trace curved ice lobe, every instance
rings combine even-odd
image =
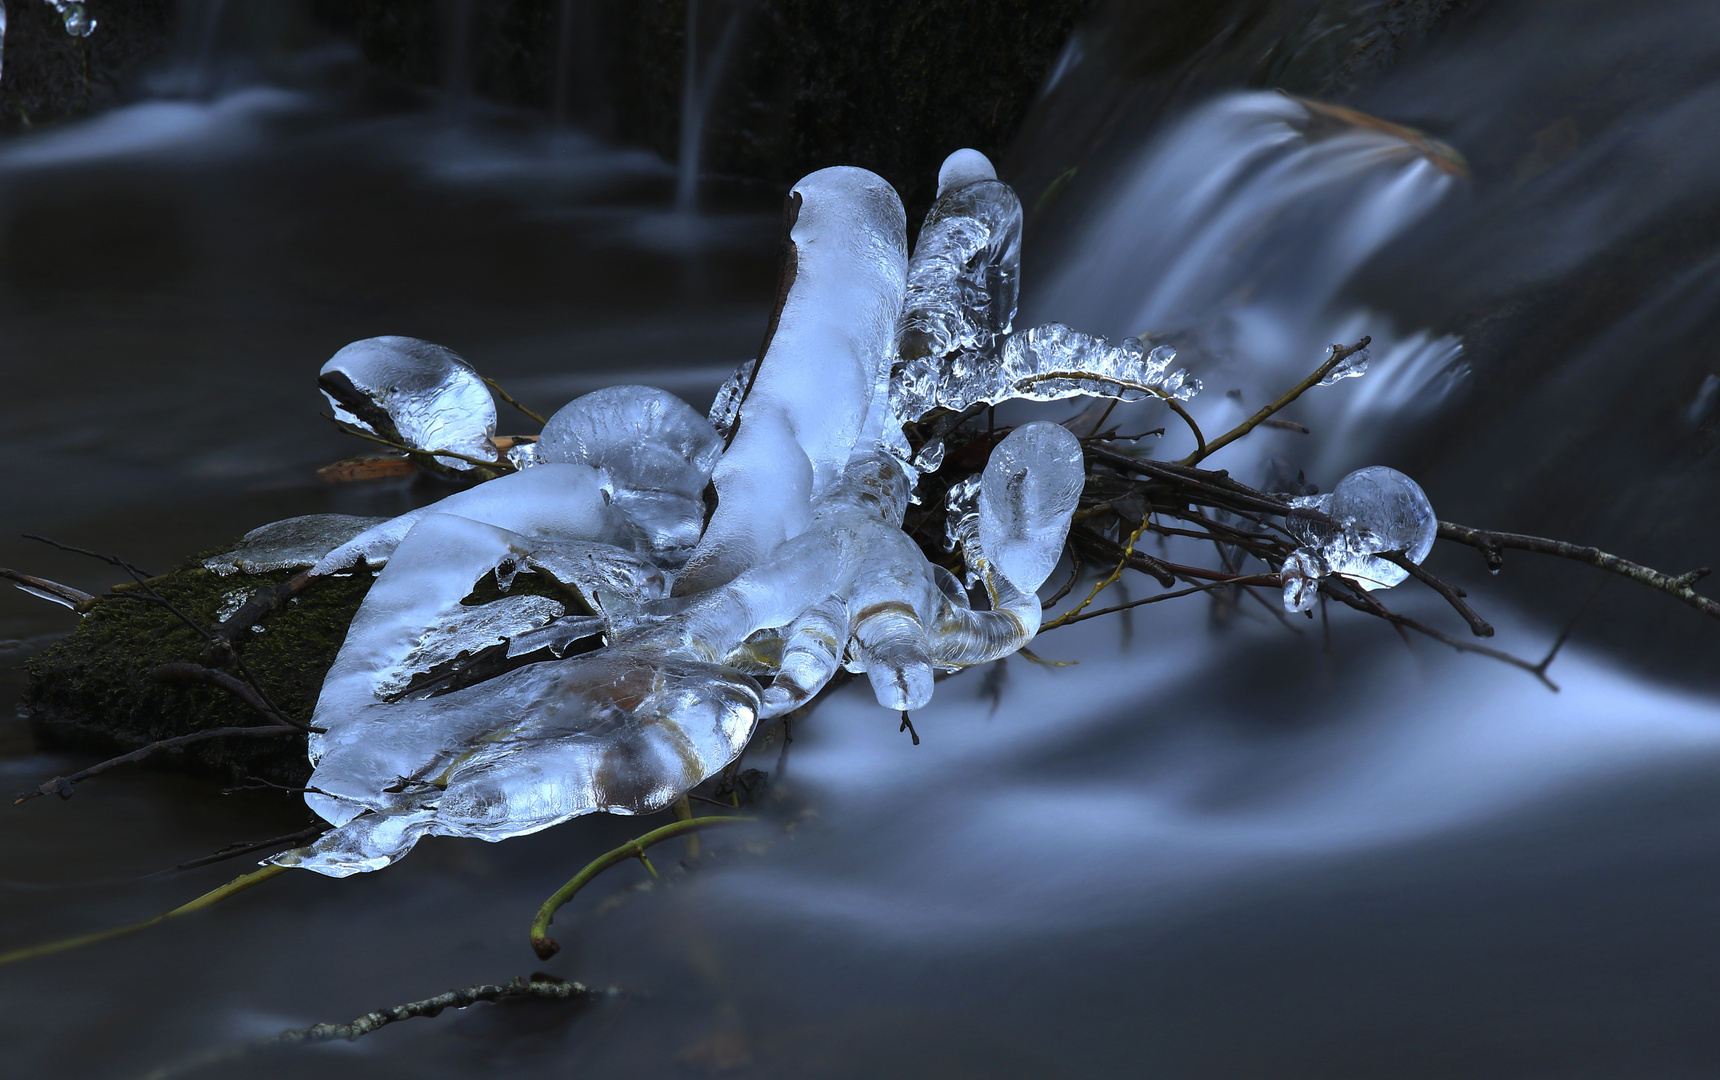
[[[568,636],[593,632],[592,618],[559,619],[564,605],[545,597],[507,596],[479,607],[468,604],[474,587],[492,573],[504,587],[527,566],[555,566],[557,553],[534,538],[451,514],[429,514],[416,522],[370,589],[325,680],[312,720],[323,731],[311,737],[311,808],[338,828],[310,849],[283,856],[281,862],[339,876],[386,865],[427,833],[497,839],[528,833],[587,812],[647,813],[658,809],[738,755],[752,729],[760,700],[757,684],[740,672],[690,658],[619,648],[523,667],[438,697],[411,692],[413,677],[436,664],[499,642],[528,641],[533,649],[570,623]]]
[[[796,184],[790,198],[798,208],[790,228],[789,277],[774,331],[732,431],[732,441],[711,474],[719,501],[699,544],[675,588],[685,595],[723,584],[810,525],[812,500],[836,482],[856,446],[865,446],[869,427],[883,428],[882,411],[870,408],[888,384],[890,355],[905,288],[906,266],[905,215],[896,192],[881,177],[860,168],[838,167],[816,171]]]
[[[906,364],[925,359],[938,360],[961,348],[992,353],[996,340],[1009,332],[1017,307],[1023,208],[1011,187],[998,181],[988,159],[974,150],[961,150],[949,156],[940,172],[939,195],[924,221],[909,265],[907,292],[897,338],[897,358]]]
[[[978,534],[983,551],[1000,573],[1025,594],[1036,591],[1061,558],[1072,516],[1085,483],[1084,458],[1079,440],[1061,424],[1034,422],[1016,428],[995,447],[982,475],[977,504]]]
[[[383,868],[427,834],[497,841],[528,834],[589,813],[648,814],[662,809],[740,754],[756,723],[760,689],[751,678],[729,667],[613,649],[523,668],[449,695],[380,708],[361,716],[325,745],[311,784],[327,796],[311,796],[319,813],[340,817],[339,826],[311,845],[271,860],[337,877]]]
[[[496,460],[494,403],[481,377],[459,355],[442,346],[410,337],[383,336],[353,342],[337,352],[320,370],[318,384],[340,420],[386,438],[426,451],[447,451],[486,461]],[[435,463],[454,475],[471,469],[473,464],[450,456],[436,456]]]
[[[563,462],[590,465],[607,477],[612,503],[638,527],[642,541],[650,550],[664,552],[689,549],[697,544],[705,521],[704,491],[722,448],[720,435],[684,401],[663,390],[642,386],[615,386],[593,392],[572,401],[548,419],[536,447],[535,460],[540,463]]]
[[[1349,473],[1330,494],[1291,498],[1292,507],[1317,511],[1329,521],[1291,513],[1286,520],[1287,529],[1303,544],[1293,577],[1308,577],[1308,568],[1315,565],[1324,574],[1338,574],[1369,591],[1392,587],[1404,581],[1409,573],[1395,563],[1374,557],[1381,552],[1402,551],[1411,562],[1419,564],[1431,550],[1438,531],[1437,518],[1424,492],[1412,478],[1386,466],[1372,466]],[[1303,589],[1293,599],[1287,580],[1286,602],[1303,599]]]
[[[318,560],[311,571],[316,577],[341,572],[364,562],[372,567],[383,565],[419,521],[434,514],[453,515],[522,533],[569,540],[596,541],[608,539],[620,528],[603,492],[603,478],[590,466],[556,463],[510,474],[446,497],[433,504],[384,521],[345,542]]]
[[[204,560],[205,568],[222,577],[238,572],[253,574],[312,566],[335,549],[390,519],[339,514],[301,516],[277,521],[247,532],[234,547]]]

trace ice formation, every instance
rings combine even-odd
[[[721,436],[685,402],[662,390],[640,386],[616,386],[594,392],[572,401],[549,419],[536,446],[535,462],[587,464],[602,473],[613,505],[638,531],[637,545],[643,550],[670,552],[693,548],[699,541],[705,515],[704,492],[722,448]]]
[[[203,566],[220,576],[228,576],[236,572],[251,574],[312,566],[331,552],[371,529],[391,519],[335,514],[296,517],[272,523],[250,531],[231,549],[205,559]]]
[[[1040,628],[1039,587],[1059,559],[1085,475],[1080,443],[1065,427],[1038,421],[1014,429],[994,447],[984,470],[952,491],[951,535],[969,582],[985,590],[987,610],[974,610],[961,580],[929,559],[901,526],[918,476],[942,466],[943,444],[928,442],[910,461],[903,426],[937,407],[960,409],[985,400],[1192,393],[1168,354],[1051,326],[1013,334],[1021,207],[981,154],[961,150],[941,170],[939,198],[910,261],[900,200],[884,180],[859,168],[827,168],[802,179],[791,192],[790,266],[763,355],[734,373],[705,419],[664,391],[626,385],[583,396],[553,415],[533,450],[510,455],[519,470],[371,527],[284,524],[253,534],[223,567],[312,559],[312,576],[382,568],[330,670],[313,715],[311,806],[337,828],[278,861],[337,876],[383,867],[431,833],[503,840],[592,811],[655,812],[736,758],[760,721],[798,709],[842,669],[866,675],[881,706],[916,709],[932,697],[934,673],[1004,657],[1026,644]],[[430,450],[457,449],[487,460],[495,413],[481,381],[453,354],[423,342],[388,337],[349,345],[324,370],[329,395],[353,420]]]
[[[340,349],[320,370],[318,383],[338,419],[376,435],[425,451],[450,451],[463,457],[437,455],[434,462],[454,475],[474,468],[472,463],[461,458],[496,461],[494,403],[482,378],[457,354],[441,345],[402,336],[383,336],[356,341]]]
[[[1394,587],[1409,575],[1398,564],[1376,557],[1379,553],[1400,551],[1413,563],[1420,564],[1430,551],[1437,534],[1438,521],[1424,492],[1411,478],[1386,466],[1372,466],[1348,473],[1331,493],[1290,498],[1290,506],[1319,515],[1291,513],[1285,525],[1302,546],[1286,562],[1283,569],[1285,609],[1295,612],[1308,610],[1313,605],[1319,577],[1337,574],[1369,591]]]

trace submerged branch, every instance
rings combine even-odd
[[[193,732],[189,734],[155,741],[128,753],[96,764],[69,776],[56,777],[40,785],[36,790],[21,793],[13,800],[16,806],[40,796],[54,794],[64,800],[72,798],[76,784],[124,764],[142,760],[157,752],[211,739],[224,737],[259,738],[291,736],[305,737],[305,729],[284,724],[269,724],[246,727],[227,727]]]
[[[604,994],[578,982],[565,981],[536,972],[529,978],[517,976],[506,984],[480,984],[364,1014],[345,1024],[320,1023],[307,1028],[289,1030],[262,1040],[219,1048],[189,1060],[162,1067],[148,1074],[145,1080],[167,1080],[204,1068],[241,1059],[251,1053],[277,1048],[335,1041],[352,1041],[394,1023],[419,1017],[434,1018],[447,1009],[463,1009],[482,1002],[498,1002],[510,1000],[586,1001]]]
[[[708,817],[679,820],[651,831],[612,850],[592,861],[542,904],[530,927],[530,940],[533,950],[540,959],[548,959],[560,950],[560,944],[548,936],[547,931],[556,911],[570,901],[576,894],[605,870],[630,858],[638,858],[650,868],[643,851],[656,844],[701,829],[720,825],[749,823],[757,819],[744,817]]]
[[[172,919],[204,909],[285,872],[289,867],[277,865],[269,865],[241,876],[185,904],[141,922],[118,928],[85,934],[42,945],[30,946],[0,954],[0,966],[39,956],[48,955],[132,934]]]

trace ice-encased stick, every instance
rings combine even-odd
[[[493,441],[496,422],[495,404],[480,375],[456,353],[442,346],[415,338],[391,335],[359,340],[340,349],[319,371],[318,384],[338,420],[425,452],[445,450],[481,460],[496,460],[498,453]],[[455,474],[471,470],[471,463],[452,457],[434,457],[434,463]]]
[[[313,566],[311,574],[320,576],[346,570],[363,561],[373,566],[383,564],[418,521],[431,514],[455,515],[527,535],[586,541],[605,539],[614,528],[614,516],[604,499],[600,474],[587,465],[557,463],[533,467],[448,496],[435,503],[378,524],[331,551]]]
[[[734,429],[731,443],[712,473],[719,501],[700,543],[675,587],[683,595],[722,585],[811,523],[811,500],[836,481],[867,425],[870,404],[888,380],[888,360],[905,287],[906,263],[905,216],[895,191],[881,177],[860,168],[838,167],[816,171],[796,184],[790,197],[799,204],[789,231],[791,249],[781,310]]]
[[[1387,466],[1371,466],[1348,473],[1329,494],[1292,498],[1292,507],[1318,510],[1331,518],[1331,524],[1292,513],[1285,524],[1303,544],[1308,563],[1324,573],[1338,574],[1369,591],[1393,587],[1406,579],[1409,573],[1397,564],[1374,557],[1379,552],[1402,551],[1410,561],[1419,564],[1429,553],[1437,534],[1437,518],[1425,493],[1412,478]]]
[[[311,809],[338,826],[366,808],[366,802],[398,777],[410,775],[454,731],[422,730],[403,722],[392,728],[395,740],[377,740],[362,721],[380,701],[377,680],[415,648],[426,630],[444,619],[470,592],[479,579],[510,559],[524,559],[515,533],[463,517],[435,513],[421,518],[400,544],[364,599],[324,680],[311,722],[326,731],[310,737],[310,759],[316,769],[311,786],[324,793],[306,795]]]
[[[1078,439],[1062,425],[1040,421],[1017,427],[994,448],[982,474],[978,503],[978,526],[982,550],[993,565],[1023,593],[1032,593],[1041,585],[1059,560],[1085,480],[1084,456]]]
[[[659,810],[740,754],[754,727],[759,704],[758,684],[733,668],[613,648],[522,668],[447,696],[386,707],[360,720],[354,752],[373,744],[417,747],[412,769],[364,796],[373,812],[350,819],[306,848],[270,860],[336,877],[383,867],[401,856],[423,835],[463,836],[496,841],[537,831],[590,812],[642,814]]]
[[[1022,210],[1014,191],[996,179],[990,160],[975,150],[959,150],[947,158],[940,172],[939,196],[926,216],[909,264],[907,291],[897,339],[897,358],[907,363],[924,357],[941,358],[961,348],[990,352],[996,339],[1010,330],[1018,298]]]
[[[932,637],[935,662],[961,667],[1008,655],[1028,643],[1039,629],[1043,612],[1035,592],[1058,561],[1085,476],[1079,441],[1060,425],[1036,421],[1016,429],[997,446],[980,478],[951,490],[951,538],[961,544],[965,564],[987,591],[992,610],[978,613],[953,602],[942,607]]]

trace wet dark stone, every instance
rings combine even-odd
[[[122,3],[90,2],[89,7],[98,27],[85,39],[68,35],[55,9],[40,0],[18,0],[8,5],[3,68],[0,72],[0,132],[17,131],[115,104],[138,71],[165,51],[171,43],[176,0],[126,0]]]

